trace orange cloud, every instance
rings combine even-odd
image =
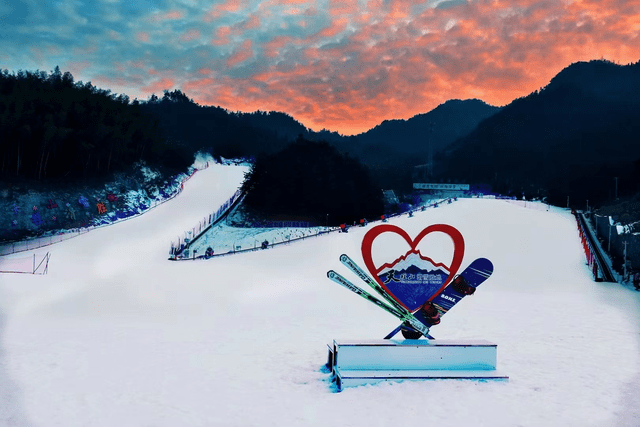
[[[220,26],[216,31],[216,33],[217,39],[212,40],[211,44],[216,45],[225,45],[229,43],[229,36],[231,33],[231,28],[228,26]]]
[[[149,41],[149,33],[145,32],[139,32],[135,34],[135,38],[139,41],[146,43],[150,42]]]
[[[205,22],[210,22],[217,19],[226,13],[234,13],[244,9],[245,5],[244,6],[245,1],[241,0],[226,0],[224,3],[215,5],[205,16],[204,19]]]
[[[177,10],[172,10],[162,13],[154,13],[147,19],[152,22],[159,22],[167,20],[176,20],[184,18],[184,12]]]
[[[266,8],[278,6],[287,6],[300,5],[305,4],[310,2],[310,0],[267,0],[269,1],[264,1],[260,3],[259,8],[264,9],[262,8]]]
[[[302,14],[302,10],[300,8],[294,7],[289,7],[285,9],[281,12],[287,15],[298,15]]]
[[[217,10],[228,12],[235,12],[239,10],[241,4],[241,0],[228,0],[216,8],[218,9]]]
[[[278,0],[262,4],[257,13],[259,19],[269,23],[279,12],[264,9],[268,6],[288,6],[310,10],[332,20],[327,27],[306,38],[290,32],[259,44],[246,40],[226,61],[227,67],[233,67],[254,57],[254,50],[263,52],[265,60],[258,73],[249,78],[237,79],[197,72],[188,87],[196,93],[188,94],[201,103],[215,103],[231,110],[252,111],[257,109],[284,111],[315,130],[325,128],[351,134],[366,131],[386,119],[405,118],[428,111],[449,99],[479,98],[494,105],[504,105],[547,84],[554,75],[574,61],[605,58],[622,63],[636,62],[640,57],[640,0],[621,2],[615,0],[562,2],[557,0],[457,1],[430,8],[423,2],[404,0],[371,0],[364,6],[354,1],[331,1],[327,10],[317,11],[311,2]],[[219,39],[238,34],[233,24],[229,29],[219,31]],[[328,46],[337,36],[342,36],[339,44]],[[288,56],[295,57],[295,63],[286,63]],[[247,19],[240,24],[247,29]]]
[[[254,14],[255,15],[251,15],[249,19],[244,23],[244,29],[249,29],[258,28],[260,25],[261,21],[259,16]]]
[[[229,68],[233,67],[238,64],[245,61],[253,56],[252,44],[252,40],[247,39],[243,43],[241,47],[232,55],[226,60],[226,64]]]
[[[195,40],[200,38],[200,31],[196,29],[190,29],[182,34],[180,38],[183,41],[190,41]]]
[[[205,90],[214,84],[215,80],[212,78],[204,78],[202,79],[194,80],[186,82],[183,86],[186,93],[190,93],[194,92],[196,93],[201,92]]]
[[[329,14],[332,16],[341,16],[346,15],[354,17],[358,16],[360,11],[359,10],[358,0],[329,0]]]
[[[174,81],[168,78],[163,78],[160,80],[152,83],[148,85],[141,88],[141,91],[148,94],[159,92],[163,92],[165,90],[169,90],[174,87]]]
[[[279,55],[279,51],[281,48],[294,40],[288,36],[279,36],[272,39],[268,42],[263,45],[264,55],[269,58],[273,58]]]
[[[182,18],[184,14],[180,11],[169,11],[164,15],[165,19],[175,20],[176,19],[180,19]]]
[[[340,18],[331,22],[329,26],[321,30],[311,38],[324,38],[333,37],[339,34],[345,30],[349,19],[344,18]]]
[[[78,75],[82,73],[92,65],[89,61],[70,61],[72,62],[67,62],[65,67],[63,68],[69,70],[72,74],[77,76]]]

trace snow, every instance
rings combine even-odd
[[[440,339],[485,339],[498,344],[498,370],[510,376],[509,382],[437,381],[381,384],[348,389],[336,394],[321,368],[326,360],[326,344],[335,339],[373,339],[382,337],[397,325],[397,319],[325,278],[330,268],[357,282],[337,258],[345,252],[361,265],[360,245],[365,232],[373,226],[351,228],[349,233],[332,233],[269,249],[207,260],[173,262],[167,260],[170,241],[218,208],[239,186],[247,167],[215,164],[193,176],[179,196],[138,217],[111,225],[46,248],[52,255],[47,276],[0,274],[0,425],[31,426],[328,426],[380,426],[431,423],[443,426],[640,426],[640,357],[640,294],[620,285],[594,282],[590,277],[573,217],[562,209],[533,209],[499,200],[468,199],[388,221],[404,228],[412,237],[429,224],[446,223],[458,228],[466,240],[463,268],[479,256],[493,261],[496,272],[477,292],[448,313],[431,332]],[[427,236],[422,242],[439,260],[450,258],[452,249]],[[389,239],[389,251],[400,250],[401,244]],[[33,251],[15,255],[32,257]],[[374,259],[384,252],[375,248]]]
[[[254,249],[260,249],[262,242],[266,240],[270,245],[293,244],[288,242],[313,237],[320,237],[321,233],[325,233],[330,230],[335,230],[330,227],[309,227],[251,228],[233,227],[223,223],[215,225],[200,237],[190,246],[191,251],[196,250],[197,254],[203,255],[209,246],[214,250],[214,254],[226,254],[230,252]]]

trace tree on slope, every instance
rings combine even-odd
[[[324,142],[311,142],[299,136],[297,140],[280,151],[270,155],[260,154],[250,172],[246,176],[242,187],[247,193],[244,204],[254,214],[271,219],[293,219],[308,220],[321,224],[328,222],[334,225],[358,220],[363,217],[372,218],[379,216],[383,211],[382,191],[373,180],[367,168],[351,157],[342,154],[334,147]]]

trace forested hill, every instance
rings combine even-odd
[[[472,130],[484,119],[494,114],[499,108],[491,106],[479,100],[450,100],[427,113],[417,115],[406,120],[387,120],[367,132],[352,136],[343,136],[330,131],[310,132],[307,138],[318,141],[328,141],[344,153],[348,153],[366,164],[382,187],[404,193],[412,191],[412,174],[414,166],[427,163],[430,142],[435,156],[459,138]]]
[[[266,112],[240,113],[230,112],[219,107],[201,106],[195,103],[179,90],[169,92],[165,92],[163,98],[153,97],[143,104],[143,110],[158,118],[165,136],[170,139],[172,145],[185,146],[192,150],[205,149],[216,155],[228,158],[232,157],[255,156],[261,153],[271,154],[281,150],[300,135],[309,140],[329,142],[342,152],[354,156],[369,166],[373,174],[383,187],[406,191],[411,191],[411,174],[413,166],[427,162],[429,141],[433,142],[435,155],[458,138],[474,129],[480,121],[500,110],[479,100],[451,100],[424,114],[417,115],[407,120],[387,120],[368,132],[353,136],[345,136],[325,130],[317,132],[312,131],[287,114],[279,112]]]
[[[315,132],[285,113],[272,111],[268,112],[258,111],[250,113],[230,112],[219,107],[197,105],[179,90],[173,90],[160,98],[153,96],[143,105],[143,109],[158,118],[163,128],[174,142],[184,143],[196,149],[209,145],[215,153],[224,157],[255,155],[260,152],[271,153],[279,150],[300,136],[316,141],[325,141],[370,163],[388,162],[390,156],[420,155],[423,163],[426,157],[429,141],[433,141],[435,153],[441,151],[458,138],[468,133],[483,119],[500,110],[479,100],[450,100],[427,113],[417,115],[407,120],[389,120],[364,133],[353,136],[345,136],[326,130]]]
[[[217,106],[200,106],[179,90],[165,92],[162,98],[153,96],[142,105],[143,110],[158,119],[164,134],[173,144],[186,147],[193,152],[204,149],[215,155],[227,158],[252,157],[261,152],[272,153],[281,149],[301,134],[307,134],[307,128],[284,113],[259,111],[251,113],[234,113]]]
[[[446,148],[458,138],[464,136],[474,129],[482,120],[496,113],[500,109],[477,99],[470,100],[449,100],[427,113],[419,114],[407,120],[387,120],[370,130],[357,136],[358,142],[367,147],[392,147],[399,152],[427,154],[429,143],[433,143],[433,152],[439,152]]]
[[[155,119],[148,115],[144,114],[138,102],[131,102],[127,96],[113,94],[108,90],[99,89],[89,83],[75,82],[71,73],[61,73],[57,66],[53,73],[20,71],[12,75],[6,70],[0,70],[0,179],[35,179],[39,180],[61,178],[94,177],[125,168],[139,160],[180,169],[191,163],[193,157],[165,144]]]
[[[389,120],[362,134],[349,138],[331,140],[339,148],[352,154],[368,165],[383,187],[392,188],[401,192],[410,192],[412,188],[412,173],[415,166],[428,163],[429,145],[433,143],[433,153],[435,157],[460,137],[468,134],[483,120],[499,111],[499,108],[491,106],[480,100],[449,100],[427,113],[417,115],[407,120]]]
[[[640,191],[640,63],[622,66],[606,61],[593,61],[572,64],[554,77],[546,87],[527,96],[516,100],[491,117],[482,122],[473,132],[457,141],[444,159],[440,159],[440,173],[444,176],[475,182],[482,181],[491,183],[497,191],[521,196],[523,192],[530,196],[548,196],[551,203],[566,206],[567,196],[575,206],[585,206],[588,199],[594,206],[614,196],[617,177],[619,195]]]
[[[142,159],[154,164],[180,169],[191,163],[195,151],[203,149],[221,157],[245,157],[278,152],[300,135],[311,141],[328,141],[342,153],[347,153],[365,163],[381,187],[410,192],[412,168],[427,161],[429,141],[433,142],[437,180],[492,184],[495,191],[506,194],[546,197],[553,203],[565,206],[567,197],[577,206],[596,205],[613,197],[617,181],[619,195],[640,192],[640,63],[622,66],[606,61],[593,61],[573,64],[563,70],[544,88],[501,108],[492,107],[479,100],[451,100],[428,112],[406,120],[389,120],[362,134],[348,137],[328,131],[313,132],[287,114],[275,112],[233,113],[219,107],[198,105],[178,89],[141,102],[74,80],[70,73],[52,72],[0,72],[0,179],[19,177],[43,180],[52,178],[103,175]]]
[[[349,137],[325,130],[315,133],[285,113],[259,111],[251,113],[231,112],[219,107],[198,105],[180,90],[166,91],[162,97],[153,96],[142,102],[98,88],[89,83],[76,82],[69,72],[62,73],[57,66],[53,72],[35,71],[19,71],[13,74],[4,69],[0,74],[0,179],[22,179],[47,180],[52,179],[105,178],[109,173],[125,169],[138,160],[176,170],[183,169],[191,162],[196,151],[201,150],[226,158],[249,157],[278,152],[301,135],[308,140],[329,142],[345,153],[349,153],[369,165],[383,187],[410,190],[411,167],[426,161],[429,139],[433,142],[436,153],[460,136],[470,131],[482,119],[494,113],[497,109],[477,100],[449,101],[428,113],[418,115],[408,120],[390,120],[365,133]]]

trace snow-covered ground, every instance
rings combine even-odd
[[[245,228],[229,226],[223,220],[220,223],[215,225],[200,237],[190,246],[191,251],[196,250],[197,254],[202,255],[210,247],[214,250],[214,254],[227,254],[231,252],[256,249],[260,249],[262,242],[267,241],[269,245],[294,244],[296,240],[314,237],[320,237],[322,234],[335,229],[330,227],[307,227],[303,228],[297,227],[267,228]]]
[[[327,270],[334,269],[356,280],[337,260],[345,252],[361,264],[360,245],[366,229],[352,228],[348,234],[334,233],[266,250],[194,262],[167,262],[169,243],[184,232],[223,203],[241,182],[246,167],[215,165],[193,176],[180,196],[137,218],[97,230],[48,248],[52,254],[48,276],[0,275],[0,425],[31,426],[376,426],[433,424],[443,426],[640,426],[640,294],[615,284],[592,282],[572,216],[563,210],[539,211],[496,200],[469,199],[391,220],[414,236],[428,224],[445,223],[460,229],[467,245],[462,267],[478,257],[488,257],[495,264],[495,273],[474,295],[461,302],[431,332],[439,339],[486,339],[498,343],[498,369],[510,376],[509,382],[442,381],[394,383],[354,388],[335,394],[321,368],[326,359],[326,344],[335,338],[380,338],[397,325],[397,319],[325,278]],[[450,256],[446,240],[434,235],[423,240],[438,258]],[[391,251],[398,241],[387,240]],[[14,257],[33,256],[31,251]]]

